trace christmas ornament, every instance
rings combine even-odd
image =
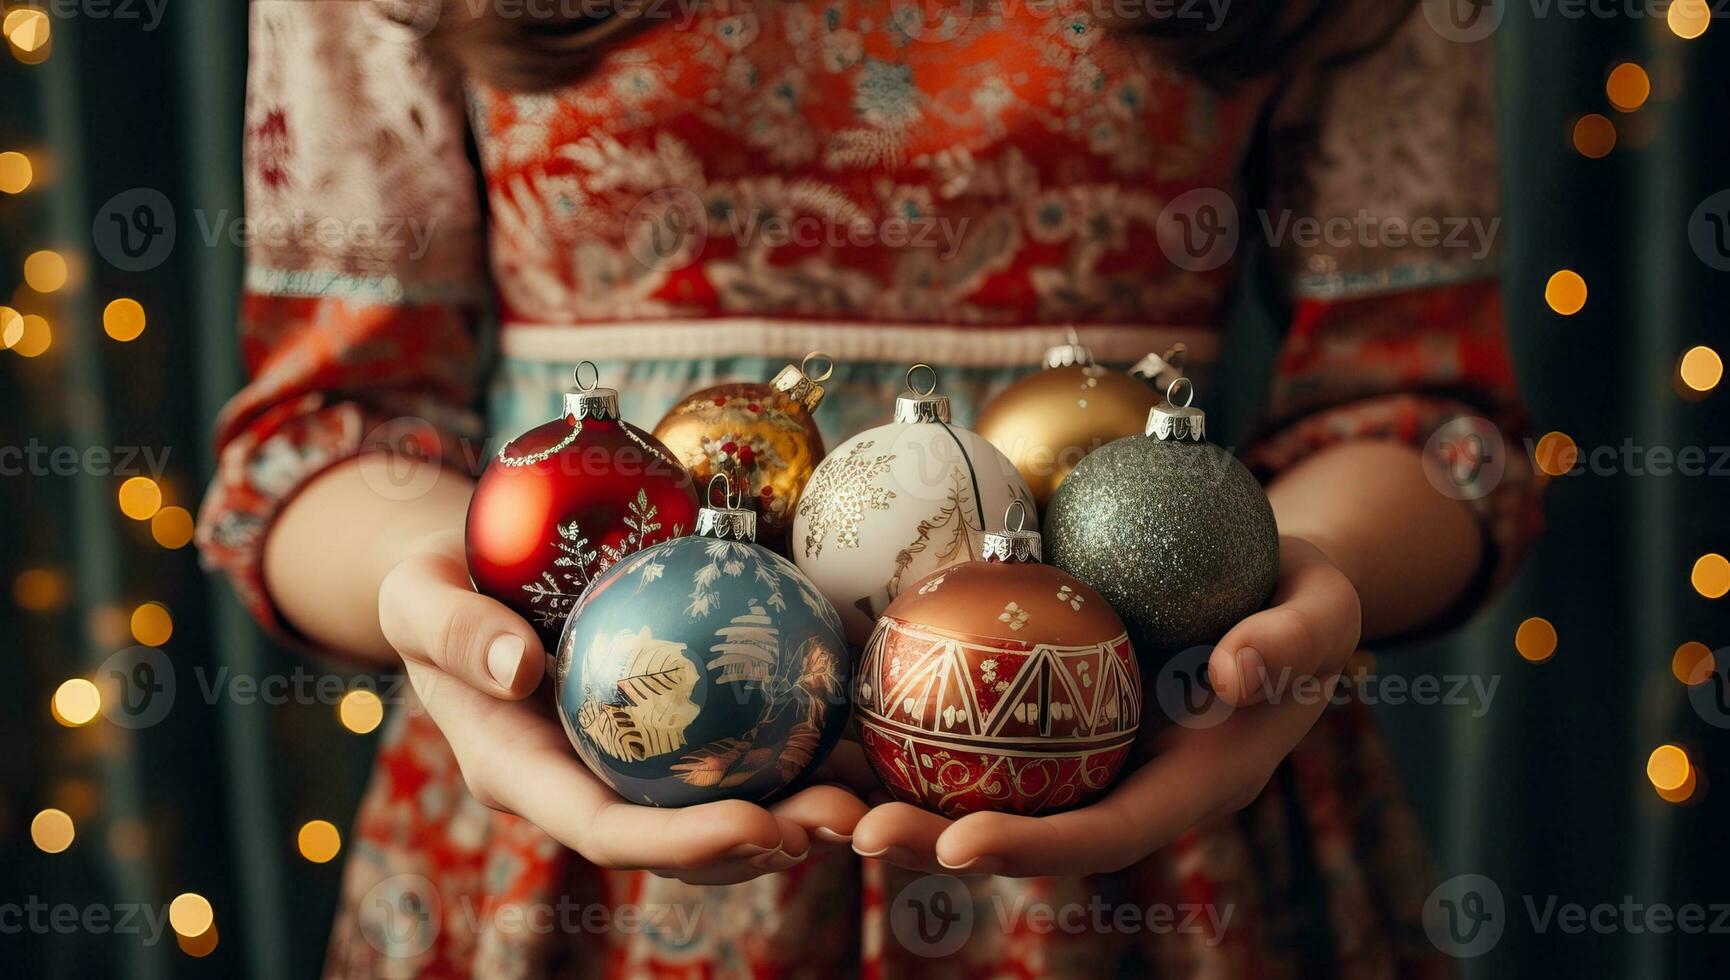
[[[754,543],[757,515],[729,499],[722,507],[703,507],[697,520],[697,535],[664,542],[614,564],[582,595],[560,639],[555,674],[559,707],[566,731],[586,764],[626,800],[661,806],[681,806],[732,798],[763,802],[798,781],[826,757],[847,724],[851,658],[836,611],[791,562]]]
[[[885,786],[898,798],[955,818],[980,809],[1034,815],[1088,803],[1111,783],[1127,759],[1139,726],[1141,703],[1140,673],[1123,623],[1098,592],[1059,569],[1040,563],[1040,535],[1025,529],[1025,508],[1018,500],[1005,520],[1011,530],[984,535],[983,560],[942,569],[922,579],[886,609],[864,651],[857,687],[860,738],[865,754]]]
[[[1068,343],[1055,346],[1046,351],[1044,370],[1019,379],[988,402],[979,417],[975,430],[1011,460],[1028,484],[1039,507],[1044,507],[1058,486],[1083,456],[1104,444],[1141,431],[1149,411],[1159,400],[1158,392],[1137,376],[1098,365],[1071,329]],[[1175,370],[1168,361],[1150,353],[1136,368],[1156,377],[1160,372]],[[1166,355],[1181,358],[1180,347]]]
[[[743,383],[716,385],[689,395],[671,409],[654,429],[654,434],[688,470],[698,485],[703,485],[716,473],[725,473],[759,515],[759,541],[785,555],[795,506],[807,481],[824,454],[823,440],[811,415],[825,394],[822,384],[833,372],[833,361],[825,354],[813,351],[797,365],[786,365],[769,384]],[[822,365],[821,373],[812,377],[813,364]]]
[[[1204,440],[1204,413],[1190,406],[1194,385],[1182,377],[1169,387],[1166,402],[1150,411],[1145,434],[1114,441],[1084,458],[1056,493],[1044,518],[1050,561],[1096,588],[1124,619],[1143,662],[1157,663],[1192,646],[1213,644],[1234,624],[1262,607],[1273,593],[1279,570],[1279,540],[1273,514],[1261,485],[1229,451]]]
[[[918,364],[908,371],[908,393],[897,398],[894,422],[865,431],[842,443],[817,467],[796,511],[791,544],[797,565],[839,609],[850,642],[864,643],[876,618],[906,586],[938,568],[970,560],[1011,500],[1032,501],[1025,482],[1006,458],[979,435],[951,424],[948,398],[935,393],[938,377],[930,365]],[[929,371],[930,386],[922,390],[913,385],[916,374]]]
[[[619,418],[617,391],[582,381],[583,369],[596,370],[587,360],[576,368],[576,388],[564,395],[564,415],[525,432],[506,445],[480,476],[467,513],[465,543],[470,574],[476,589],[501,601],[533,624],[550,651],[568,613],[585,586],[616,560],[691,530],[697,517],[697,497],[688,475],[654,437]]]

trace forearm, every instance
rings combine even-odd
[[[1412,447],[1392,442],[1349,442],[1321,451],[1281,474],[1268,488],[1280,533],[1304,538],[1319,547],[1347,575],[1361,596],[1365,640],[1395,635],[1427,622],[1448,609],[1467,588],[1482,559],[1483,544],[1478,524],[1465,505],[1436,492],[1423,472],[1420,453]]]
[[[428,490],[407,500],[380,490],[398,485],[387,469],[394,463],[382,454],[367,454],[329,469],[306,487],[284,508],[266,541],[263,559],[266,584],[283,617],[307,638],[322,647],[378,663],[394,663],[398,657],[381,633],[378,614],[378,587],[388,573],[407,556],[430,550],[445,550],[461,556],[461,531],[474,482],[465,475],[445,468]]]

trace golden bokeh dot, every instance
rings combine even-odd
[[[1671,663],[1672,673],[1680,683],[1692,686],[1702,683],[1711,677],[1716,669],[1715,656],[1709,647],[1698,641],[1687,641],[1678,646],[1673,655]]]
[[[62,853],[71,845],[75,837],[75,830],[72,818],[65,811],[55,808],[47,808],[37,813],[31,823],[31,840],[41,850],[50,854]]]
[[[1613,122],[1603,114],[1591,113],[1581,117],[1575,122],[1572,132],[1572,144],[1578,152],[1591,159],[1599,159],[1609,154],[1615,147],[1617,140],[1617,131]]]
[[[1678,37],[1687,40],[1695,39],[1702,35],[1710,25],[1712,13],[1708,0],[1673,0],[1668,10],[1666,18],[1669,29]]]
[[[34,314],[26,314],[19,319],[17,327],[17,337],[8,347],[14,352],[24,357],[31,358],[41,355],[50,348],[52,341],[52,331],[48,321],[44,317]]]
[[[151,531],[153,539],[164,548],[177,549],[185,546],[193,539],[195,527],[193,517],[186,509],[176,506],[161,508],[151,519]]]
[[[193,892],[187,892],[179,895],[172,900],[169,907],[169,917],[171,926],[178,935],[189,938],[201,936],[214,926],[214,911],[209,901],[201,895]]]
[[[338,712],[341,724],[350,731],[359,734],[367,734],[376,729],[383,719],[383,708],[382,701],[375,692],[367,689],[356,689],[345,694],[339,703]]]
[[[1694,796],[1697,786],[1697,775],[1694,768],[1690,767],[1682,785],[1674,789],[1655,788],[1658,796],[1671,804],[1681,804],[1686,802]]]
[[[1683,384],[1694,391],[1707,392],[1715,388],[1722,380],[1724,368],[1721,356],[1712,348],[1700,344],[1685,352],[1679,364],[1678,375]]]
[[[9,349],[22,338],[24,329],[23,316],[15,309],[9,306],[0,305],[0,349]]]
[[[23,153],[16,151],[0,152],[0,193],[15,194],[21,193],[29,187],[34,177],[33,167],[28,157]]]
[[[1646,768],[1648,779],[1655,788],[1661,791],[1671,791],[1679,789],[1685,785],[1692,767],[1686,751],[1679,746],[1672,744],[1658,746],[1649,756]]]
[[[1646,71],[1637,63],[1625,62],[1613,68],[1606,82],[1606,94],[1613,106],[1622,112],[1632,112],[1643,106],[1651,94],[1651,81]]]
[[[51,700],[51,710],[57,721],[68,727],[78,727],[88,724],[97,717],[101,708],[101,693],[93,682],[84,678],[72,678],[62,683],[56,690]]]
[[[1587,285],[1582,276],[1572,270],[1562,269],[1553,274],[1548,281],[1545,290],[1545,299],[1550,308],[1561,315],[1572,315],[1577,313],[1584,307],[1587,297]]]
[[[1695,590],[1705,598],[1718,599],[1730,593],[1730,560],[1717,553],[1708,553],[1697,559],[1693,566],[1691,574],[1691,582]]]
[[[320,819],[308,821],[300,827],[297,838],[298,849],[302,857],[314,863],[326,863],[336,857],[341,848],[341,836],[337,828],[329,821]]]
[[[0,30],[19,55],[28,55],[40,51],[47,45],[51,36],[51,25],[46,11],[35,7],[19,6],[8,12],[0,26]]]
[[[159,647],[167,643],[172,636],[173,628],[172,616],[166,606],[159,602],[145,602],[135,608],[130,619],[130,630],[135,641],[141,645]]]
[[[26,284],[32,289],[41,293],[52,293],[64,286],[68,276],[68,268],[65,258],[58,253],[51,250],[40,250],[30,254],[24,261],[23,273]]]
[[[100,791],[95,782],[89,778],[73,777],[61,781],[53,787],[52,800],[55,807],[65,812],[76,822],[94,817],[99,809],[101,797]]]
[[[1578,462],[1578,447],[1570,436],[1559,431],[1552,431],[1540,438],[1535,449],[1535,461],[1540,470],[1547,475],[1554,477],[1562,476],[1570,472]]]
[[[201,958],[208,955],[216,949],[219,939],[219,930],[213,926],[194,938],[176,934],[177,945],[187,955],[196,958]]]
[[[18,606],[28,612],[37,613],[52,612],[64,607],[69,597],[69,589],[65,577],[55,569],[35,568],[22,571],[15,577],[13,585],[13,598]]]
[[[123,482],[118,491],[118,500],[121,511],[128,517],[139,521],[151,519],[162,506],[162,492],[154,481],[146,477],[132,477]]]
[[[104,331],[113,339],[124,342],[131,341],[141,335],[146,325],[146,316],[141,304],[134,299],[122,297],[109,302],[103,310]]]
[[[1555,628],[1548,620],[1541,617],[1530,617],[1523,621],[1516,631],[1515,642],[1516,649],[1522,658],[1531,663],[1542,663],[1553,657],[1557,647],[1557,634]]]

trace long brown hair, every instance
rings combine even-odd
[[[1146,37],[1176,64],[1214,86],[1227,87],[1250,78],[1280,73],[1299,65],[1320,64],[1349,59],[1380,44],[1397,29],[1419,0],[1226,0],[1218,16],[1170,15],[1171,5],[1143,0],[1092,0],[1096,19],[1110,30]],[[489,83],[509,90],[532,91],[552,89],[575,80],[614,42],[669,13],[683,13],[680,0],[543,0],[540,4],[519,0],[422,0],[418,20],[431,22],[427,40],[433,49]],[[993,0],[963,0],[982,5]]]

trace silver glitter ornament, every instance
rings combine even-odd
[[[1096,589],[1121,614],[1144,666],[1161,662],[1189,647],[1215,644],[1234,624],[1266,605],[1274,592],[1279,570],[1279,538],[1272,510],[1262,486],[1230,452],[1205,440],[1205,414],[1189,405],[1194,385],[1185,377],[1171,382],[1165,402],[1151,410],[1145,434],[1113,441],[1083,458],[1053,497],[1045,515],[1044,532],[1048,561]],[[1187,399],[1177,399],[1182,387],[1189,387]]]

